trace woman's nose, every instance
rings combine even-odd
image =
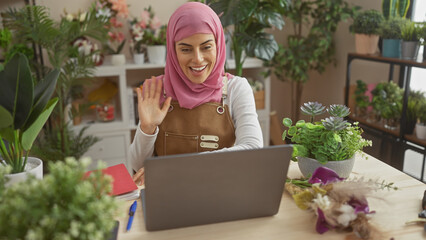
[[[202,51],[201,53],[200,49],[196,49],[194,52],[194,59],[193,59],[195,63],[202,63],[204,57],[203,56]]]

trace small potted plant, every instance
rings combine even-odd
[[[397,129],[401,115],[402,110],[403,90],[398,85],[393,82],[386,82],[377,84],[375,88],[372,92],[373,96],[372,105],[373,103],[373,108],[380,112],[381,119],[384,119],[384,127],[393,130]]]
[[[41,159],[29,157],[30,150],[38,134],[49,117],[59,99],[57,98],[50,99],[55,89],[57,79],[59,75],[59,70],[54,70],[46,75],[45,79],[41,81],[35,86],[27,59],[25,55],[18,53],[6,65],[0,73],[0,152],[1,155],[0,165],[8,165],[12,168],[8,184],[27,178],[27,174],[22,172],[27,171],[41,179],[43,171]]]
[[[356,52],[362,54],[372,54],[376,53],[376,51],[379,39],[379,29],[380,25],[384,20],[383,15],[379,11],[372,9],[358,13],[355,17],[353,24],[351,27],[353,32],[355,33],[355,42]]]
[[[404,21],[403,19],[399,18],[391,18],[381,23],[383,24],[380,25],[379,34],[383,39],[382,48],[382,56],[385,57],[399,58],[401,55],[401,27]]]
[[[148,57],[150,63],[159,63],[161,64],[165,62],[166,54],[166,33],[167,25],[162,25],[160,20],[155,14],[151,6],[150,6],[142,11],[140,20],[135,18],[130,22],[131,26],[131,32],[134,39],[134,50],[138,52],[138,49],[146,48],[147,53]]]
[[[352,170],[354,162],[354,157],[357,152],[361,152],[364,147],[372,145],[372,142],[364,139],[361,135],[363,131],[358,125],[358,121],[352,124],[343,119],[350,114],[349,108],[343,105],[331,105],[325,111],[325,106],[317,102],[309,102],[300,107],[303,114],[310,115],[310,122],[306,122],[302,120],[297,121],[293,126],[292,120],[288,118],[283,118],[283,125],[289,128],[283,132],[283,141],[287,138],[294,144],[293,149],[293,160],[298,162],[299,167],[303,175],[307,177],[313,173],[319,166],[324,166],[334,170],[339,176],[347,178]],[[329,113],[330,117],[315,122],[314,117],[324,113],[326,111]]]
[[[369,97],[366,95],[365,94],[367,90],[367,84],[361,80],[357,80],[356,83],[356,87],[354,95],[355,102],[356,106],[355,110],[356,116],[363,117],[367,115],[367,108],[370,104]]]
[[[417,138],[421,139],[426,140],[426,99],[424,98],[418,106],[417,113],[418,111],[418,121],[415,128],[416,130],[416,134]]]
[[[35,179],[31,177],[24,182],[5,188],[5,174],[8,168],[0,167],[0,235],[2,239],[72,239],[79,240],[110,239],[112,230],[116,224],[115,216],[117,216],[118,204],[114,197],[108,195],[112,190],[111,177],[103,175],[101,171],[96,171],[85,178],[86,169],[90,163],[90,159],[81,159],[80,161],[70,158],[64,161],[49,164],[50,174],[46,175],[44,179]]]
[[[419,114],[423,111],[422,110],[421,108],[424,101],[425,103],[426,99],[423,91],[410,90],[410,92],[408,98],[406,116],[406,126],[405,130],[406,134],[412,134],[414,130],[417,120],[419,118]]]
[[[416,23],[413,22],[407,19],[401,28],[401,36],[402,40],[401,47],[401,57],[404,59],[410,59],[408,60],[416,59],[417,57],[418,52],[420,44],[421,31],[421,27],[417,26]]]

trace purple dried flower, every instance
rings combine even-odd
[[[322,234],[328,231],[330,228],[327,222],[326,221],[323,211],[319,208],[317,208],[317,212],[318,216],[316,226],[316,231],[321,234]]]
[[[308,181],[310,184],[319,183],[325,185],[329,183],[340,181],[344,180],[344,178],[340,178],[337,173],[333,171],[333,170],[326,167],[321,166],[314,171],[311,177]]]
[[[369,209],[368,203],[366,199],[365,198],[361,200],[360,199],[352,198],[351,199],[348,203],[348,204],[354,208],[354,210],[355,214],[359,214],[357,213],[362,212],[366,214],[371,213]]]

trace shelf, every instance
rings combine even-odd
[[[408,65],[413,67],[426,68],[426,61],[423,61],[422,57],[419,54],[419,57],[415,60],[410,60],[398,58],[394,58],[384,57],[378,54],[364,54],[352,53],[348,53],[348,57],[355,59],[360,59],[379,62],[394,64],[403,65]]]
[[[366,119],[353,116],[349,116],[349,119],[353,121],[358,122],[361,124],[371,128],[373,128],[380,131],[385,132],[392,135],[396,137],[399,137],[399,126],[397,129],[393,130],[386,128],[382,123],[372,122],[367,121]]]
[[[421,139],[417,138],[415,134],[406,135],[408,134],[404,135],[404,138],[409,141],[418,145],[422,146],[426,148],[426,139]]]

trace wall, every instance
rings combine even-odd
[[[325,72],[321,75],[316,72],[311,72],[309,80],[305,87],[302,97],[302,102],[313,101],[318,101],[326,105],[333,104],[344,104],[344,99],[343,90],[345,85],[346,75],[347,53],[355,51],[354,35],[349,32],[349,27],[353,20],[349,20],[346,22],[341,22],[335,35],[337,64],[328,66]],[[360,79],[368,83],[373,83],[387,80],[389,68],[386,64],[367,62],[363,62],[357,60],[352,62],[351,75],[351,84],[355,83],[355,80]],[[273,77],[272,82],[272,104],[271,109],[277,111],[277,115],[280,120],[284,117],[289,117],[291,113],[290,98],[290,83],[281,81]],[[381,1],[365,1],[347,0],[348,3],[360,6],[364,9],[376,9],[381,11]],[[286,36],[292,33],[291,21],[286,21],[286,25],[282,31],[273,33],[280,43],[285,43]]]
[[[348,30],[351,23],[350,19],[348,22],[341,22],[335,35],[336,45],[336,56],[337,62],[336,66],[330,65],[322,75],[315,72],[310,72],[310,80],[305,86],[304,92],[302,96],[302,102],[311,101],[318,101],[327,105],[335,103],[344,103],[343,90],[345,84],[345,80],[347,57],[347,53],[355,51],[354,42],[354,37]],[[130,16],[138,16],[144,7],[151,6],[163,23],[167,23],[172,12],[187,0],[175,0],[171,1],[163,0],[126,0],[131,7],[129,8]],[[361,79],[369,83],[383,81],[387,81],[388,66],[384,64],[358,61],[352,63],[351,80]],[[279,119],[290,115],[290,83],[279,81],[274,76],[272,79],[272,90],[271,109],[277,111],[277,115]],[[65,9],[70,12],[87,9],[94,1],[84,0],[75,0],[71,1],[59,0],[37,0],[36,4],[46,6],[51,9],[51,17],[58,19]],[[364,9],[381,9],[381,1],[365,1],[347,0],[351,4],[356,4],[360,6]],[[284,44],[286,37],[292,30],[290,21],[286,21],[286,25],[282,31],[274,31],[276,38],[279,43]],[[9,6],[16,4],[16,0],[2,0],[0,4],[0,9],[4,9]],[[167,2],[167,7],[163,6]]]

